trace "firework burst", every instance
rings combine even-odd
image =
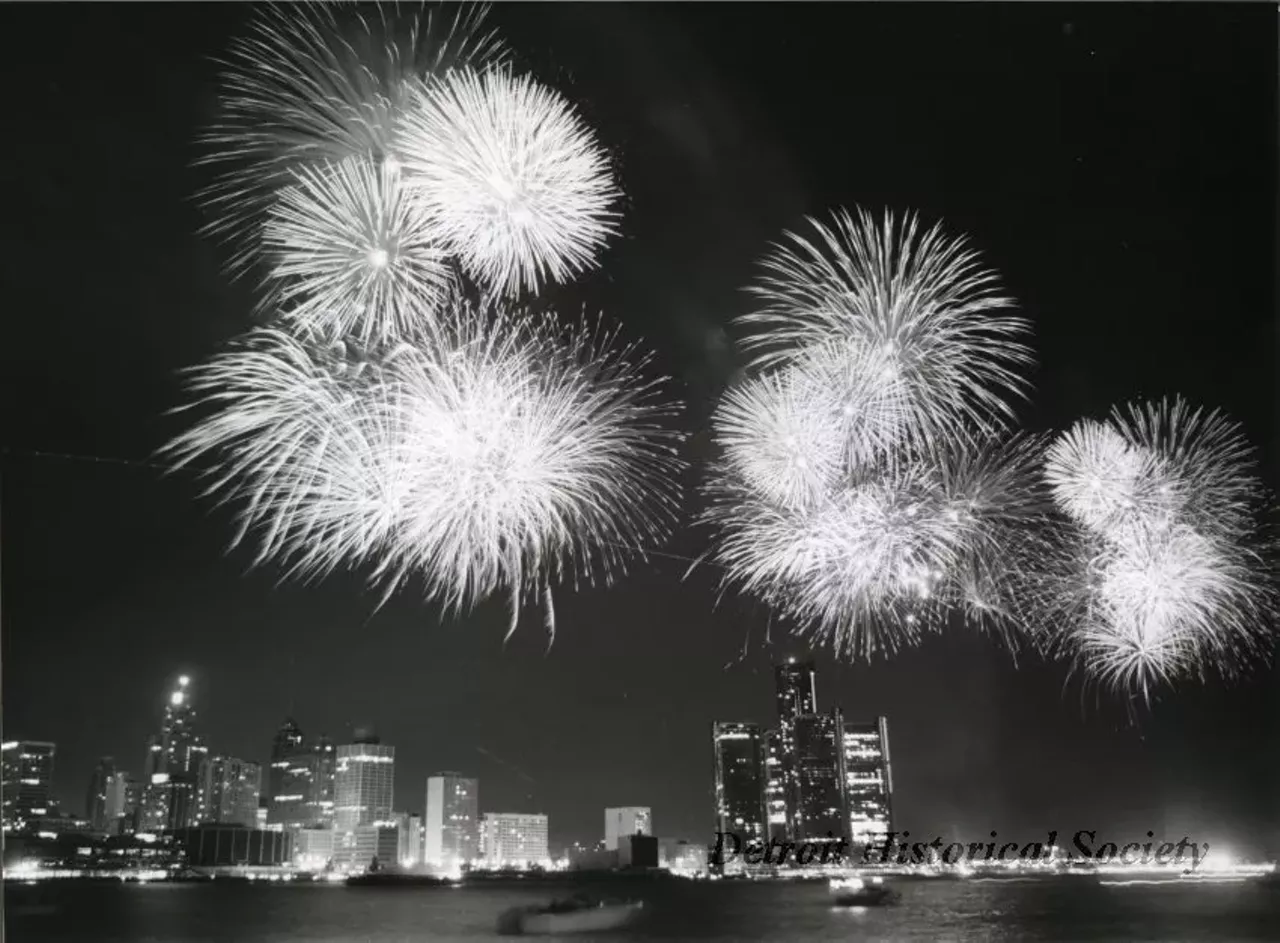
[[[941,627],[955,614],[983,627],[1020,629],[1037,559],[1038,526],[1048,511],[1038,480],[1041,442],[1004,433],[1012,414],[1007,400],[1026,389],[1016,370],[1031,359],[1019,339],[1028,329],[962,240],[946,240],[938,227],[921,234],[913,216],[900,223],[840,212],[830,228],[813,221],[817,240],[791,235],[765,259],[765,275],[750,289],[762,307],[740,320],[755,332],[746,340],[756,374],[728,392],[712,420],[722,457],[709,480],[711,508],[706,518],[719,532],[713,555],[726,569],[727,581],[762,599],[804,633],[855,657],[896,650]]]
[[[1004,427],[1013,416],[1007,400],[1024,395],[1027,386],[1018,371],[1031,362],[1029,350],[1021,341],[1029,326],[1011,312],[1013,302],[999,294],[997,274],[984,268],[964,239],[946,239],[939,225],[923,233],[913,215],[899,222],[889,213],[878,223],[870,214],[838,211],[829,226],[810,219],[813,238],[791,233],[764,259],[764,276],[748,289],[762,306],[740,320],[754,332],[745,342],[758,368],[770,368],[791,361],[816,347],[842,346],[852,359],[877,361],[875,375],[882,384],[901,386],[900,400],[909,413],[902,430],[921,444],[958,426],[990,431]]]
[[[617,225],[613,207],[619,196],[607,159],[589,128],[560,94],[503,66],[482,71],[460,68],[437,82],[418,83],[400,129],[406,180],[441,238],[469,275],[496,293],[514,296],[524,291],[536,292],[544,282],[562,282],[589,268]]]
[[[195,372],[194,392],[215,411],[168,448],[183,463],[217,453],[225,459],[210,491],[243,501],[241,536],[262,533],[259,561],[279,558],[304,575],[320,575],[342,564],[372,564],[374,579],[390,593],[412,579],[422,580],[428,595],[456,613],[498,593],[511,599],[513,623],[525,598],[546,593],[554,582],[611,578],[637,553],[665,536],[674,520],[678,494],[677,436],[663,428],[673,408],[639,372],[644,365],[633,349],[617,350],[612,337],[493,311],[459,307],[435,342],[422,346],[402,344],[353,371],[344,359],[318,358],[306,343],[279,331],[254,332],[249,343]]]
[[[429,330],[447,306],[455,286],[452,268],[412,202],[404,197],[398,174],[356,158],[338,164],[295,171],[297,183],[283,190],[270,212],[262,236],[272,270],[264,306],[279,310],[286,321],[305,332],[337,337],[351,336],[362,344],[391,342]]]
[[[1046,511],[1037,486],[1040,442],[1019,436],[1007,442],[948,446],[948,453],[922,454],[845,474],[817,500],[790,502],[768,497],[750,483],[731,459],[718,465],[709,488],[712,503],[706,518],[721,535],[713,556],[726,570],[726,580],[765,601],[797,627],[797,632],[834,647],[839,654],[862,658],[914,644],[923,634],[940,630],[954,612],[982,627],[1007,629],[1020,623],[1034,569],[1039,527]]]
[[[279,189],[293,183],[293,170],[356,158],[396,166],[395,132],[408,98],[411,84],[463,64],[483,65],[503,60],[502,43],[483,26],[488,6],[447,7],[417,3],[383,5],[341,2],[271,5],[257,13],[246,35],[234,42],[224,65],[219,119],[201,138],[208,151],[202,162],[217,168],[217,181],[200,195],[212,218],[208,230],[236,245],[231,270],[238,274],[250,264],[258,242],[259,220]]]
[[[1215,671],[1230,678],[1248,661],[1264,655],[1275,603],[1261,514],[1265,507],[1264,492],[1254,472],[1252,453],[1239,427],[1219,413],[1195,409],[1180,399],[1135,405],[1114,412],[1108,422],[1081,421],[1049,449],[1044,472],[1057,505],[1070,522],[1049,620],[1055,647],[1074,656],[1088,680],[1149,698],[1153,688]]]

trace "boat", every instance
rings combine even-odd
[[[644,906],[642,901],[595,901],[580,895],[564,901],[557,901],[544,906],[514,908],[504,913],[499,920],[498,932],[505,935],[555,935],[571,933],[598,932],[623,928],[633,922],[640,914]]]
[[[828,886],[836,905],[843,906],[857,907],[886,905],[896,901],[898,894],[884,884],[882,877],[873,877],[868,880],[857,876],[848,878],[832,880]]]

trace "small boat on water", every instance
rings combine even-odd
[[[557,901],[545,906],[514,908],[503,913],[499,920],[498,932],[505,935],[552,935],[607,931],[626,927],[639,916],[644,906],[642,901],[596,901],[583,896],[577,896],[564,901]]]
[[[890,888],[885,886],[882,877],[863,878],[855,876],[843,879],[832,880],[828,886],[836,905],[853,907],[886,905],[896,901],[898,895]]]

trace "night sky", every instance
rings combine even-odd
[[[171,678],[189,672],[212,750],[265,762],[274,730],[290,710],[308,735],[371,725],[397,750],[396,807],[420,812],[429,771],[456,768],[480,777],[481,810],[549,813],[553,844],[600,838],[605,805],[652,805],[659,835],[711,840],[712,720],[772,721],[772,662],[796,651],[760,608],[728,594],[717,606],[715,574],[671,559],[640,568],[618,586],[557,596],[558,636],[551,651],[534,610],[505,648],[502,600],[455,621],[407,594],[379,610],[357,574],[282,586],[278,570],[251,571],[249,550],[226,553],[234,518],[201,498],[195,480],[142,466],[35,457],[33,450],[143,461],[183,426],[165,411],[184,402],[177,373],[249,326],[253,286],[223,276],[224,249],[199,235],[195,133],[214,115],[216,56],[247,17],[242,5],[5,5],[5,147],[0,149],[2,321],[3,736],[57,741],[56,794],[78,813],[95,758],[106,753],[137,775]],[[737,367],[731,319],[747,310],[742,288],[770,239],[833,207],[913,209],[973,238],[1035,326],[1037,392],[1024,413],[1028,429],[1054,429],[1133,397],[1181,393],[1242,420],[1276,482],[1277,16],[1274,5],[672,5],[528,5],[499,8],[493,17],[526,67],[576,101],[615,156],[627,199],[623,236],[607,251],[600,271],[552,299],[602,310],[652,346],[689,405],[690,461],[707,458],[706,415]],[[899,827],[966,840],[1095,829],[1122,843],[1155,832],[1280,853],[1280,681],[1265,668],[1241,685],[1186,688],[1131,724],[1122,703],[1084,700],[1065,670],[962,630],[887,662],[841,667],[819,654],[819,707],[889,717]],[[708,536],[688,526],[666,550],[696,557]]]

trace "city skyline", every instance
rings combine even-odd
[[[181,424],[167,412],[180,402],[177,371],[202,359],[249,324],[254,279],[229,283],[189,196],[205,181],[190,143],[212,114],[215,57],[243,26],[243,12],[226,5],[195,11],[84,8],[66,29],[47,10],[23,9],[34,34],[63,37],[39,69],[14,71],[39,87],[15,118],[46,146],[6,154],[25,228],[10,259],[32,317],[11,319],[3,355],[3,552],[5,738],[55,741],[54,795],[76,811],[102,755],[141,779],[141,746],[161,721],[155,694],[178,669],[194,679],[207,741],[219,754],[267,764],[271,736],[286,715],[340,743],[371,723],[398,749],[395,792],[413,812],[431,771],[456,768],[482,781],[486,808],[547,813],[555,841],[593,840],[602,809],[621,799],[651,805],[662,833],[699,838],[708,830],[707,730],[716,719],[772,717],[771,665],[809,646],[737,593],[722,597],[701,558],[708,542],[693,525],[614,585],[557,596],[557,640],[550,652],[532,609],[504,647],[509,616],[500,600],[463,617],[444,616],[412,586],[382,605],[357,572],[302,586],[226,547],[235,521],[198,498],[201,481],[146,464]],[[795,26],[748,7],[729,26],[712,10],[518,8],[495,10],[495,23],[548,74],[559,76],[620,160],[627,237],[609,250],[602,272],[554,297],[567,308],[601,310],[653,346],[689,404],[687,456],[698,466],[711,455],[705,416],[740,367],[732,319],[745,311],[740,289],[777,233],[835,205],[914,210],[966,233],[1002,273],[1034,326],[1037,393],[1022,417],[1032,431],[1055,430],[1131,397],[1179,391],[1237,416],[1263,451],[1265,478],[1276,481],[1274,361],[1274,11],[1120,10],[942,9],[937,28],[916,36],[909,12],[826,10]],[[818,650],[822,700],[853,718],[892,717],[895,819],[920,832],[1041,834],[1046,826],[1191,833],[1243,850],[1280,851],[1276,752],[1253,748],[1280,725],[1275,671],[1177,691],[1148,710],[1082,697],[1065,669],[959,629],[873,665],[842,665]],[[853,64],[819,52],[856,17],[866,54]],[[834,113],[813,89],[839,86],[862,119]],[[758,69],[783,46],[806,68]],[[899,62],[922,63],[886,90],[882,78]],[[1013,45],[990,40],[1003,27],[1025,38]],[[100,156],[91,176],[78,161],[87,150]],[[125,464],[57,458],[63,454],[124,460]],[[90,104],[99,120],[68,123]],[[868,126],[892,129],[865,147]],[[1146,40],[1158,14],[1163,42]]]

